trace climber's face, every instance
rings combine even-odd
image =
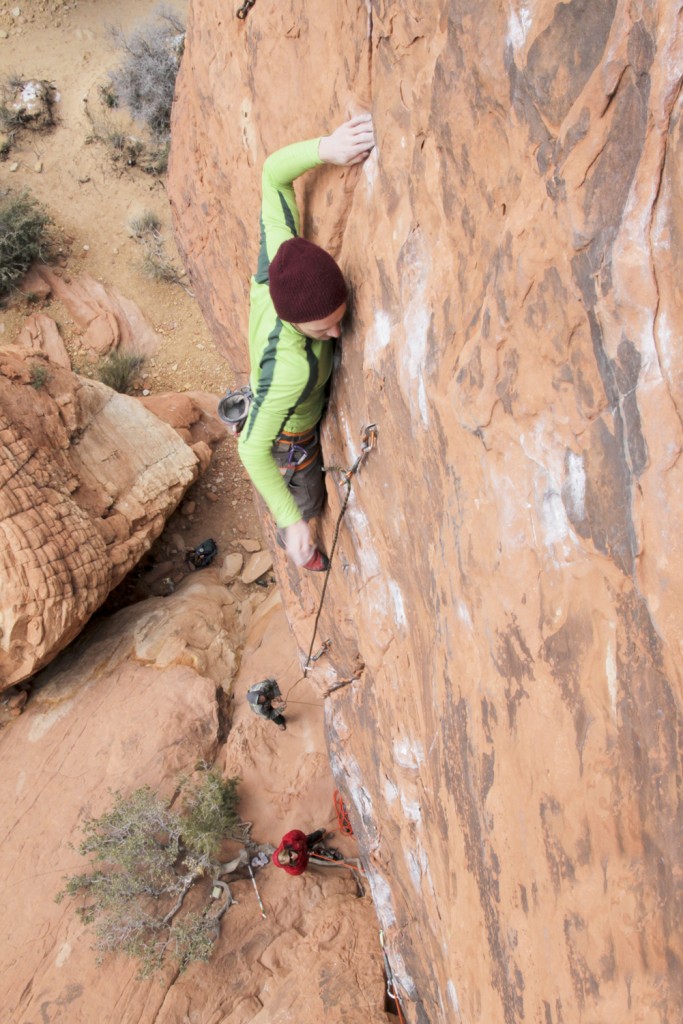
[[[341,322],[346,312],[346,303],[342,303],[338,308],[325,318],[317,321],[295,324],[292,325],[301,333],[307,337],[315,339],[329,339],[340,338],[341,334]]]

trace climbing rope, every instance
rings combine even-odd
[[[339,831],[343,834],[349,836],[354,836],[352,825],[348,813],[342,797],[338,790],[335,790],[333,796],[334,803],[337,816]]]
[[[238,9],[236,13],[236,17],[241,20],[244,20],[251,9],[255,5],[256,0],[244,0],[242,6]]]
[[[346,493],[336,522],[332,545],[329,556],[329,563],[326,571],[321,595],[315,619],[312,637],[304,669],[304,677],[308,674],[312,662],[316,661],[331,645],[331,640],[326,640],[319,651],[313,656],[313,650],[319,622],[327,587],[342,520],[350,499],[352,478],[357,474],[364,460],[376,444],[378,429],[374,423],[362,428],[360,452],[350,469],[345,470],[340,467],[325,467],[325,472],[339,472],[346,487]]]

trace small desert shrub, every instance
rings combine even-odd
[[[133,219],[130,223],[130,228],[136,236],[143,237],[153,234],[159,234],[161,227],[161,222],[157,215],[151,211],[144,211],[140,216]]]
[[[111,109],[118,107],[118,101],[117,97],[110,86],[106,85],[98,85],[98,93],[104,106]]]
[[[113,121],[106,114],[98,118],[93,118],[87,108],[86,109],[92,125],[92,131],[85,142],[101,142],[108,148],[114,161],[119,161],[123,159],[128,166],[136,166],[145,149],[143,141],[128,133],[123,126]]]
[[[16,92],[21,89],[24,83],[22,77],[12,72],[0,81],[0,128],[7,136],[10,146],[16,133],[24,125],[24,118],[21,109],[14,106],[10,102]]]
[[[148,150],[145,161],[141,163],[142,169],[148,173],[156,175],[162,175],[167,173],[170,148],[170,142],[163,142],[159,147]]]
[[[23,125],[23,118],[18,112],[9,108],[3,102],[0,106],[0,130],[7,134],[8,139],[12,139],[16,133]]]
[[[173,262],[162,252],[150,250],[144,256],[141,262],[141,268],[144,275],[152,280],[159,281],[164,281],[170,283],[180,283],[181,275]]]
[[[181,781],[181,789],[187,790],[182,813],[161,801],[147,786],[127,796],[115,792],[113,809],[99,818],[86,819],[83,825],[84,838],[79,847],[80,854],[90,857],[90,871],[66,878],[64,888],[56,898],[59,903],[67,896],[83,896],[84,904],[76,911],[81,919],[95,927],[95,945],[99,963],[108,952],[127,954],[140,962],[140,977],[147,977],[171,961],[182,971],[192,960],[208,960],[220,930],[220,916],[209,913],[210,904],[202,910],[182,913],[184,898],[195,884],[221,869],[217,857],[221,840],[240,824],[237,808],[236,777],[226,780],[209,770],[200,782]]]
[[[30,382],[32,387],[37,390],[41,389],[50,379],[50,374],[48,369],[44,364],[38,363],[32,363],[30,367]]]
[[[46,229],[53,221],[41,205],[26,192],[19,194],[9,194],[0,200],[0,297],[9,293],[14,286],[26,273],[34,261],[47,259],[49,251],[49,241]]]
[[[146,211],[130,222],[130,228],[133,234],[143,249],[143,256],[140,264],[143,274],[152,280],[180,284],[184,287],[182,280],[184,276],[169,257],[166,252],[163,238],[161,234],[161,223],[158,217],[152,211]]]
[[[182,23],[174,12],[167,8],[159,7],[153,18],[127,37],[121,29],[113,29],[112,34],[119,47],[124,53],[124,61],[118,69],[110,73],[111,92],[118,104],[126,105],[134,118],[145,123],[153,138],[157,140],[167,139],[170,133],[170,118],[175,84],[183,48],[185,31]]]
[[[126,394],[130,392],[133,380],[143,364],[145,358],[138,354],[124,352],[115,350],[100,361],[97,368],[97,376],[100,381],[119,393]]]

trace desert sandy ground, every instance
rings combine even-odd
[[[149,210],[160,219],[165,255],[182,270],[173,240],[165,180],[114,159],[106,144],[93,140],[93,118],[98,122],[103,110],[98,88],[109,83],[109,71],[119,67],[124,56],[110,33],[113,26],[128,34],[154,16],[160,5],[150,0],[19,0],[0,5],[0,77],[17,75],[25,80],[33,78],[53,82],[58,94],[55,128],[42,132],[20,131],[6,160],[0,162],[0,192],[29,190],[50,212],[62,245],[61,261],[65,275],[87,273],[136,302],[151,325],[164,339],[163,349],[143,366],[136,393],[199,390],[220,396],[233,381],[231,369],[217,351],[195,300],[181,285],[150,280],[140,268],[143,253],[130,228],[131,221]],[[234,441],[228,439],[215,454],[210,470],[186,497],[196,505],[192,516],[176,513],[167,526],[165,538],[182,531],[189,548],[212,536],[224,555],[240,537],[260,538],[250,489],[236,455]],[[11,343],[25,317],[36,308],[23,297],[0,311],[0,343]],[[56,319],[68,348],[73,352],[73,325],[64,307],[49,301],[41,310]],[[188,3],[177,0],[166,5],[185,20]],[[163,537],[151,560],[166,558]],[[107,115],[130,125],[124,112]]]

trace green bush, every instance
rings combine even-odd
[[[50,379],[50,375],[47,365],[35,362],[30,365],[30,382],[32,387],[37,390],[41,389]]]
[[[134,379],[144,362],[144,357],[138,354],[131,353],[115,350],[99,362],[97,369],[97,376],[100,381],[119,393],[126,394],[130,393]]]
[[[211,860],[217,855],[223,837],[241,824],[237,808],[238,803],[237,792],[238,778],[231,778],[224,780],[212,772],[208,772],[204,778],[203,785],[190,790],[183,803],[183,839],[189,847]]]
[[[0,297],[7,295],[28,270],[33,262],[47,259],[49,252],[49,240],[46,229],[52,223],[52,219],[44,208],[26,192],[19,194],[9,194],[0,200]]]
[[[180,814],[162,801],[146,786],[127,796],[115,792],[113,809],[99,818],[87,818],[83,824],[84,838],[79,847],[80,854],[90,857],[90,871],[65,878],[65,886],[55,899],[60,902],[67,896],[81,896],[85,903],[76,910],[83,922],[94,925],[98,963],[109,953],[122,953],[139,960],[141,977],[147,977],[172,962],[182,971],[193,960],[208,960],[220,931],[220,917],[209,914],[210,905],[183,913],[184,898],[194,885],[219,870],[218,855],[222,838],[239,832],[240,821],[237,809],[237,778],[223,780],[216,772],[207,771],[199,783],[180,782],[187,791]]]

